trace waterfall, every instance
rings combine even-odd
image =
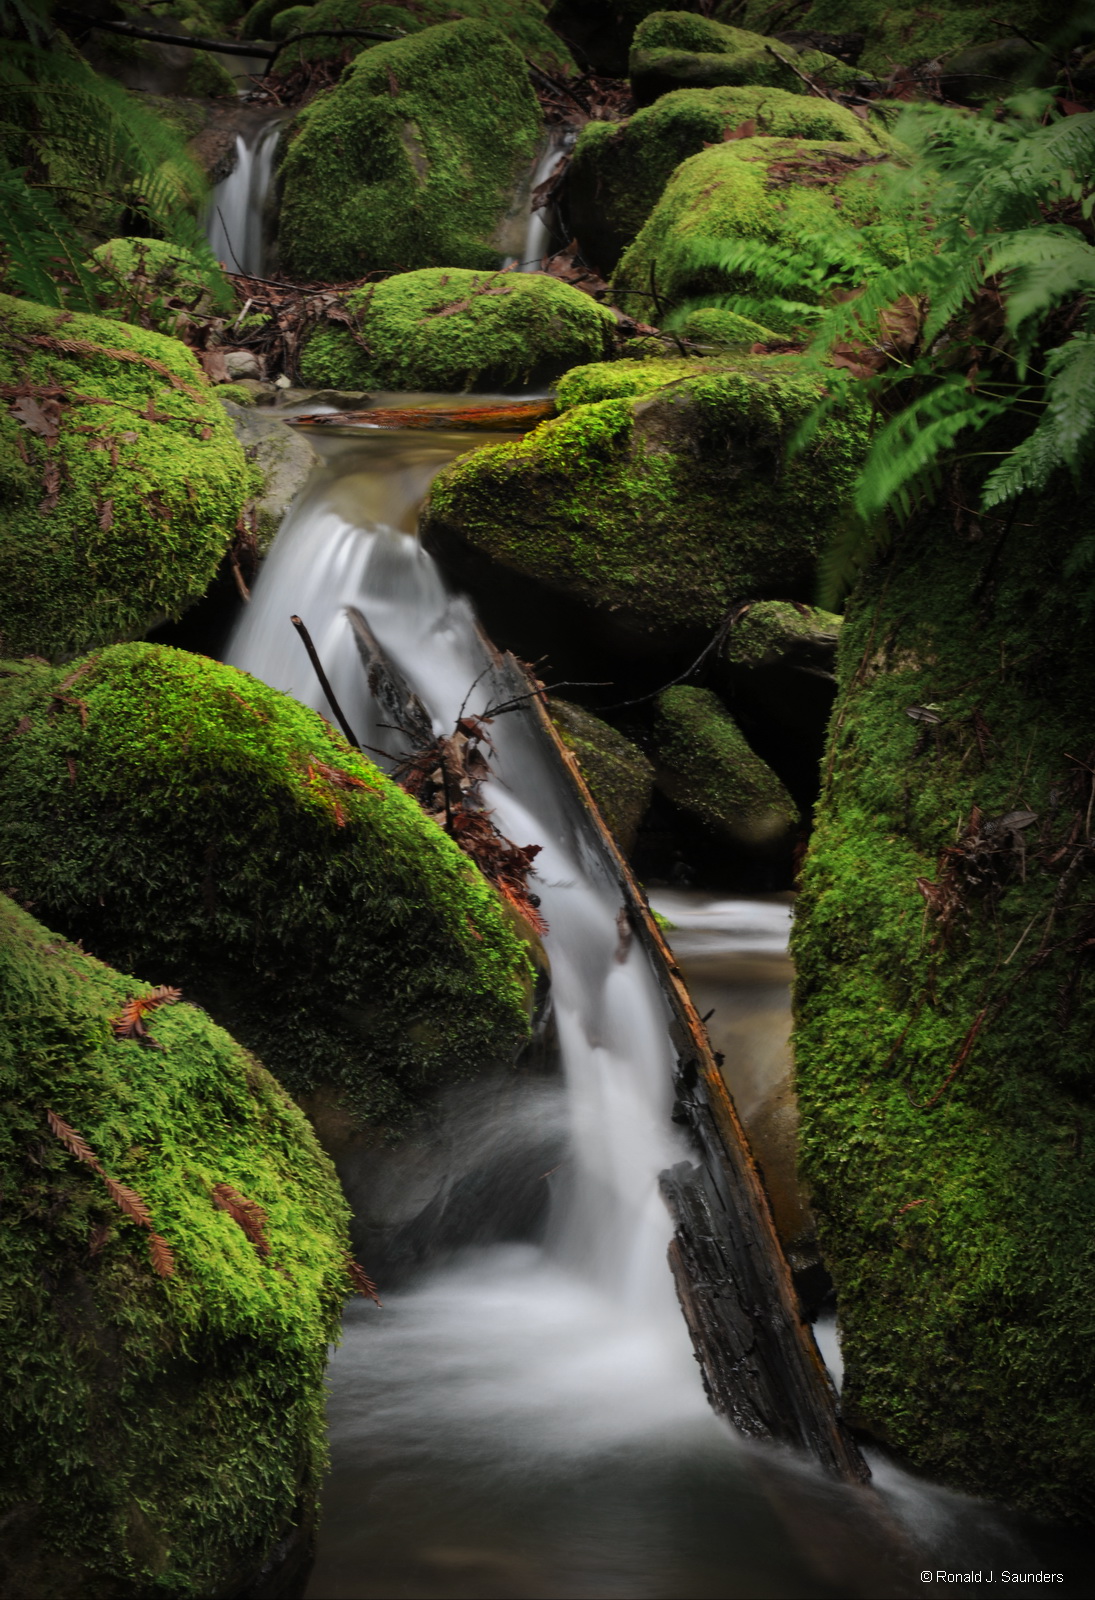
[[[206,215],[206,232],[213,254],[231,271],[259,276],[264,268],[263,218],[273,171],[273,163],[281,127],[279,119],[260,126],[249,145],[241,134],[236,136],[236,164],[232,172],[214,188]]]

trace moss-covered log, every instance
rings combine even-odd
[[[0,381],[5,387],[6,408],[0,413],[0,647],[10,655],[29,653],[55,658],[142,633],[160,617],[176,615],[206,590],[229,543],[253,480],[233,431],[190,350],[175,340],[99,317],[70,315],[0,295]]]
[[[157,1049],[116,1037],[112,1023],[147,985],[111,970],[0,897],[0,1173],[5,1213],[0,1235],[0,1587],[10,1600],[79,1594],[85,1600],[141,1600],[240,1594],[265,1567],[271,1584],[300,1572],[307,1558],[323,1461],[324,1368],[346,1292],[347,1211],[333,1171],[303,1116],[268,1073],[202,1012],[187,1003],[163,1006],[144,1018]],[[261,1210],[260,1250],[214,1196],[222,1184]],[[84,1139],[100,1170],[79,1159],[64,1131],[50,1130],[49,1113]],[[143,1202],[152,1228],[133,1220],[105,1178]],[[170,1251],[152,1264],[152,1229]]]
[[[840,636],[840,689],[830,736],[825,787],[796,914],[796,1048],[803,1159],[840,1305],[848,1417],[933,1478],[1055,1518],[1091,1519],[1095,1500],[1094,1305],[1095,1113],[1092,1102],[1092,1039],[1095,1020],[1092,809],[1095,732],[1090,684],[1095,628],[1060,572],[1082,509],[1071,492],[998,520],[946,514],[914,527],[863,584]],[[957,503],[977,503],[968,486]]]
[[[69,670],[10,663],[0,687],[0,878],[64,931],[130,971],[185,987],[300,1096],[324,1083],[359,1119],[397,1123],[436,1085],[511,1059],[526,1034],[530,979],[526,954],[494,891],[437,825],[313,712],[237,670],[179,650],[139,643],[108,649]]]
[[[520,52],[502,32],[484,23],[462,20],[364,51],[351,65],[336,88],[317,97],[295,120],[282,166],[284,187],[277,248],[283,269],[302,278],[350,281],[374,269],[398,271],[434,265],[492,270],[502,262],[492,238],[512,203],[514,185],[533,160],[540,131],[540,114]]]
[[[634,847],[640,825],[649,805],[653,788],[653,768],[638,746],[604,721],[580,707],[561,699],[552,698],[549,703],[551,720],[564,742],[577,759],[582,774],[609,830],[623,855],[628,855]]]

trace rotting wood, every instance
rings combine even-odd
[[[553,400],[545,400],[501,405],[432,410],[424,407],[302,414],[285,419],[295,427],[331,427],[392,430],[440,430],[522,432],[556,416],[557,408]]]
[[[835,1391],[801,1308],[775,1226],[763,1179],[681,973],[643,895],[605,825],[576,761],[550,721],[543,694],[525,667],[510,654],[500,655],[483,635],[494,663],[494,685],[507,701],[528,694],[529,722],[567,782],[567,792],[594,832],[605,874],[618,883],[629,925],[646,950],[671,1013],[671,1036],[677,1052],[675,1121],[689,1129],[696,1148],[697,1164],[681,1163],[662,1176],[662,1186],[677,1226],[669,1260],[712,1406],[749,1437],[777,1441],[809,1452],[832,1475],[855,1484],[869,1479],[868,1467],[840,1419]]]

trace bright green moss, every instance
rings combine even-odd
[[[818,51],[797,49],[773,39],[688,12],[664,11],[648,15],[634,31],[630,59],[630,77],[638,103],[645,104],[672,90],[730,85],[764,85],[799,93],[803,81],[788,63],[792,63],[802,72],[834,89],[853,81],[856,74],[843,63]]]
[[[586,255],[606,274],[614,268],[623,250],[636,237],[679,163],[747,124],[760,136],[850,142],[858,148],[874,147],[874,135],[853,112],[830,101],[777,88],[752,85],[680,90],[667,94],[623,123],[589,122],[581,132],[568,175],[568,200],[571,222]]]
[[[713,691],[680,685],[662,692],[656,700],[653,736],[658,788],[725,842],[757,853],[784,848],[799,823],[797,808],[779,779],[752,750],[731,716]]]
[[[574,70],[574,63],[562,39],[548,28],[540,0],[456,0],[415,0],[410,10],[401,6],[367,0],[322,0],[312,8],[305,27],[312,28],[393,28],[412,34],[432,25],[463,19],[485,23],[504,34],[523,56],[545,69],[565,74]],[[333,39],[310,39],[284,53],[279,59],[280,72],[302,61],[335,59],[370,48],[368,42]]]
[[[395,276],[352,293],[346,302],[355,315],[355,334],[330,324],[313,332],[302,354],[301,370],[305,383],[321,388],[459,391],[468,388],[489,389],[547,384],[576,362],[607,356],[614,346],[615,318],[587,295],[545,274],[493,273],[434,268]]]
[[[578,706],[553,697],[550,702],[550,715],[564,742],[577,758],[581,770],[605,822],[625,855],[633,849],[639,828],[650,802],[653,786],[653,768],[638,746],[604,721]]]
[[[100,308],[100,314],[174,336],[180,319],[190,314],[203,318],[233,306],[233,292],[223,273],[212,263],[202,262],[187,249],[159,240],[124,237],[110,240],[96,248],[87,265],[99,280],[99,297],[112,303]]]
[[[316,98],[297,117],[282,166],[284,190],[279,226],[279,255],[284,269],[301,277],[348,281],[372,269],[401,270],[440,265],[489,270],[501,264],[500,252],[489,241],[511,205],[515,183],[532,160],[539,136],[540,114],[520,52],[501,32],[483,23],[466,21],[425,30],[420,34],[366,51],[349,66],[337,88]]]
[[[858,274],[898,263],[907,244],[904,223],[885,212],[875,186],[877,154],[846,142],[757,138],[713,146],[679,165],[645,225],[621,259],[612,280],[619,306],[637,316],[649,318],[656,303],[671,309],[701,295],[734,293],[736,310],[785,335],[797,333],[824,292],[843,279],[836,266],[855,260]],[[818,273],[815,283],[799,280],[791,297],[780,296],[745,268],[728,275],[708,260],[707,246],[722,241],[751,241],[780,247],[787,257],[816,239],[815,254],[834,263],[833,273]]]
[[[253,478],[230,426],[191,352],[175,340],[99,317],[72,316],[0,295],[0,380],[25,387],[28,400],[59,396],[59,430],[54,440],[18,420],[18,407],[0,415],[0,641],[7,653],[60,656],[143,632],[159,617],[178,614],[207,589],[234,530]],[[67,352],[57,341],[74,341],[80,348]]]
[[[333,1170],[304,1118],[266,1071],[201,1011],[188,1004],[163,1007],[147,1019],[158,1050],[114,1038],[110,1021],[147,985],[113,971],[0,898],[0,1174],[6,1222],[0,1233],[0,1556],[7,1592],[120,1600],[219,1594],[258,1571],[275,1545],[302,1523],[304,1545],[325,1458],[323,1369],[346,1291],[347,1211]],[[118,1211],[101,1179],[49,1132],[47,1108],[85,1137],[109,1177],[137,1192],[174,1255],[174,1275],[160,1279],[149,1261],[148,1234]],[[265,1210],[269,1257],[262,1261],[237,1224],[212,1202],[213,1185],[226,1183]]]
[[[810,593],[814,560],[842,511],[862,450],[865,422],[847,423],[819,438],[809,454],[784,462],[784,440],[819,392],[817,378],[804,376],[795,358],[741,357],[732,364],[621,363],[625,386],[636,381],[646,389],[639,397],[574,403],[612,381],[618,366],[579,369],[561,384],[562,403],[572,408],[520,440],[486,448],[458,459],[435,479],[425,508],[422,534],[444,553],[457,557],[467,550],[589,609],[620,641],[658,648],[693,642],[716,626],[730,605],[748,595]],[[653,392],[660,367],[677,379]]]
[[[556,398],[560,411],[606,399],[627,398],[648,394],[667,385],[696,375],[706,369],[692,357],[652,359],[624,359],[579,366],[566,373],[557,385]]]
[[[71,673],[27,666],[1,682],[0,880],[35,902],[42,914],[116,963],[156,981],[177,982],[260,1056],[295,1094],[332,1084],[359,1118],[398,1123],[418,1099],[441,1083],[509,1059],[526,1034],[527,960],[494,892],[469,861],[409,797],[357,754],[313,712],[232,668],[167,647],[133,644],[105,650]]]
[[[700,307],[683,314],[679,314],[672,319],[672,331],[680,337],[701,345],[730,350],[740,350],[756,343],[780,343],[780,336],[770,329],[733,311],[716,307]]]
[[[1081,509],[1067,490],[1019,509],[1013,523],[937,520],[912,526],[891,558],[868,577],[841,632],[840,694],[832,723],[825,786],[796,913],[796,1072],[802,1122],[801,1153],[837,1293],[843,1337],[845,1414],[932,1478],[1050,1517],[1090,1520],[1095,1499],[1094,1300],[1095,1123],[1091,1046],[1095,999],[1090,949],[1092,886],[1090,856],[1076,850],[1089,835],[1092,629],[1060,575]],[[977,807],[984,819],[1034,812],[1018,838],[1004,831],[977,868],[963,840]],[[929,910],[919,884],[944,884],[950,867],[958,894],[947,929]],[[977,485],[965,484],[961,501],[976,505]]]

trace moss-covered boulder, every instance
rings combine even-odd
[[[549,703],[550,715],[564,742],[576,757],[583,776],[607,826],[625,856],[634,849],[639,827],[649,806],[653,788],[653,767],[639,748],[627,737],[595,715],[572,703],[553,697]]]
[[[313,331],[302,353],[301,372],[305,382],[316,387],[450,391],[537,386],[549,383],[575,364],[603,359],[614,349],[616,318],[587,295],[546,274],[482,273],[468,270],[431,268],[395,276],[353,292],[346,300],[354,319],[354,331],[330,323]]]
[[[417,1100],[441,1083],[511,1059],[527,1032],[528,962],[494,891],[437,825],[314,713],[236,669],[168,647],[134,644],[105,650],[66,672],[32,664],[9,667],[0,687],[0,878],[63,930],[127,969],[181,986],[261,1056],[295,1095],[333,1085],[359,1120],[398,1122]]]
[[[657,697],[652,739],[656,762],[655,781],[659,790],[707,829],[721,842],[755,856],[788,853],[799,824],[798,809],[776,774],[756,755],[715,692],[681,685],[664,691]]]
[[[143,1017],[155,1049],[113,1031],[128,1001],[148,995],[148,985],[108,968],[0,897],[0,1174],[6,1219],[0,1233],[0,1362],[4,1399],[0,1414],[0,1587],[11,1600],[77,1594],[90,1600],[137,1600],[243,1594],[263,1569],[287,1587],[306,1566],[318,1486],[324,1464],[324,1369],[346,1291],[347,1211],[333,1170],[302,1114],[261,1065],[197,1008],[166,1004]],[[261,1229],[253,1240],[217,1199],[222,1185],[250,1205]],[[133,1220],[142,1205],[149,1224]]]
[[[490,240],[511,206],[515,183],[532,161],[540,133],[540,114],[521,53],[504,34],[484,23],[462,20],[364,51],[346,71],[338,86],[305,106],[292,127],[281,169],[284,182],[277,252],[283,269],[304,278],[348,281],[376,269],[395,271],[438,265],[487,270],[501,265],[501,254]]]
[[[875,136],[853,111],[827,100],[771,87],[742,85],[705,89],[683,89],[667,94],[623,123],[589,121],[580,133],[567,178],[568,219],[586,257],[607,277],[649,216],[680,162],[744,129],[761,136],[847,142],[865,150],[875,145]]]
[[[843,62],[818,50],[802,50],[765,36],[685,11],[659,11],[648,16],[635,28],[628,67],[636,101],[645,106],[667,92],[688,88],[712,88],[717,86],[759,85],[799,92],[803,86],[799,71],[833,89],[854,81],[856,74]]]
[[[319,0],[295,26],[306,29],[387,29],[412,34],[430,26],[462,19],[486,23],[504,34],[528,60],[549,71],[565,75],[575,67],[564,40],[547,25],[541,0],[413,0],[409,7],[373,0]],[[368,41],[333,38],[313,38],[290,47],[278,59],[278,71],[283,72],[300,63],[339,59],[371,47]],[[260,6],[277,5],[276,16],[283,16],[278,0],[260,0],[248,15],[258,15]],[[273,37],[281,37],[273,22],[268,25]]]
[[[886,211],[877,185],[878,148],[846,142],[758,137],[716,145],[682,162],[637,237],[622,256],[612,280],[618,306],[634,315],[649,318],[655,302],[670,309],[707,297],[733,296],[732,309],[785,336],[799,334],[817,318],[814,309],[835,288],[856,286],[881,268],[896,265],[907,251],[907,223]],[[755,245],[755,257],[726,265],[728,246]],[[784,282],[791,257],[797,254],[793,291]]]
[[[592,400],[598,379],[615,385],[619,368],[646,392],[572,407],[524,438],[463,455],[435,479],[423,514],[423,536],[454,574],[476,594],[492,634],[533,657],[546,647],[558,663],[559,637],[542,642],[536,631],[554,621],[581,648],[657,658],[702,647],[732,604],[748,597],[809,595],[816,557],[836,526],[862,452],[865,421],[824,433],[807,454],[785,463],[784,440],[819,395],[819,379],[804,375],[795,357],[742,357],[732,364],[667,362],[614,363],[569,375],[560,388],[569,399],[580,382]]]
[[[547,15],[547,22],[571,47],[583,66],[599,73],[618,78],[627,76],[631,43],[637,24],[659,8],[658,0],[552,0]],[[701,0],[694,0],[693,6],[681,8],[701,10]]]
[[[190,350],[170,338],[98,317],[71,315],[0,295],[0,377],[10,396],[0,417],[0,646],[9,653],[59,657],[144,632],[156,619],[177,614],[206,590],[229,543],[251,487],[251,474],[231,427]]]
[[[1089,1334],[1095,1293],[1095,1105],[1092,1098],[1095,985],[1092,980],[1092,614],[1061,569],[1086,511],[1068,489],[997,520],[951,512],[918,522],[863,583],[841,631],[838,698],[822,797],[795,918],[797,1084],[802,1117],[801,1153],[837,1294],[845,1366],[844,1415],[931,1477],[1049,1518],[1091,1520],[1095,1494],[1095,1346]],[[978,503],[967,473],[957,503]]]
[[[201,261],[193,252],[161,240],[124,237],[111,240],[96,248],[86,266],[99,281],[100,314],[172,336],[191,318],[203,318],[233,306],[233,291],[215,261]]]

